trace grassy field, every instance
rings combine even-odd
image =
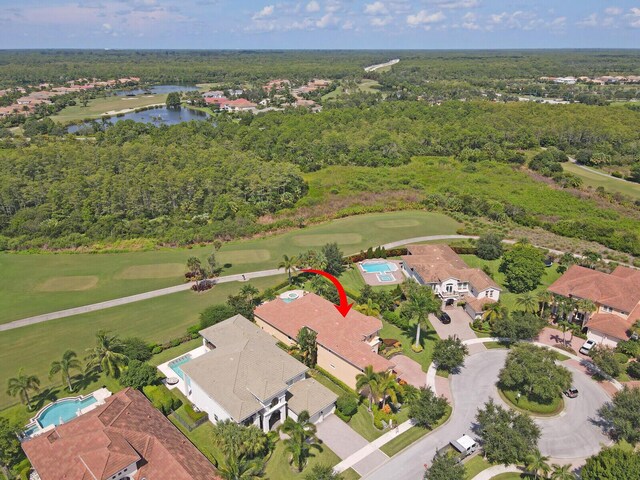
[[[131,336],[138,336],[150,342],[165,342],[185,334],[188,326],[197,323],[199,314],[203,309],[212,304],[225,302],[228,295],[236,293],[243,284],[237,282],[217,285],[210,291],[198,294],[188,291],[81,315],[56,320],[0,333],[0,409],[16,403],[17,399],[7,396],[5,388],[8,379],[16,374],[19,368],[24,367],[26,373],[38,375],[44,388],[61,383],[58,375],[49,381],[48,374],[50,363],[60,357],[65,350],[71,349],[77,352],[80,358],[84,358],[86,349],[94,344],[95,333],[101,329],[108,329],[124,338]],[[287,278],[283,275],[260,279],[250,282],[258,288],[263,289]],[[179,354],[171,354],[170,358]]]
[[[185,262],[192,254],[203,259],[213,250],[211,246],[176,249],[165,248],[156,250],[125,253],[83,254],[0,254],[0,323],[63,309],[94,303],[178,284],[184,281]],[[284,254],[295,255],[307,249],[319,247],[328,242],[336,241],[345,253],[355,253],[366,248],[395,240],[424,235],[453,234],[460,225],[445,215],[419,211],[403,211],[350,217],[276,235],[244,241],[230,242],[224,245],[216,255],[219,262],[225,265],[222,275],[275,268]]]
[[[375,80],[367,79],[363,79],[358,85],[358,91],[365,93],[374,93],[379,92],[380,83]],[[322,100],[325,101],[335,99],[340,96],[345,95],[345,90],[343,86],[338,86],[336,89],[322,96]]]
[[[99,118],[109,112],[140,108],[152,105],[165,103],[167,94],[154,94],[152,95],[144,95],[133,97],[112,96],[104,98],[97,98],[89,101],[87,108],[80,105],[70,106],[65,108],[56,115],[51,117],[54,122],[66,123],[89,119]]]
[[[321,464],[333,466],[340,462],[340,458],[332,451],[324,445],[321,453],[314,449],[312,452],[313,457],[310,458],[302,473],[298,473],[295,467],[290,466],[288,460],[288,455],[285,451],[284,443],[280,441],[277,444],[267,464],[266,473],[265,478],[283,480],[292,480],[303,479],[308,473],[314,465]],[[360,477],[352,469],[344,474],[344,480],[354,480]]]
[[[557,397],[551,404],[542,404],[529,399],[525,396],[517,397],[517,392],[499,389],[498,391],[501,397],[508,405],[517,410],[538,416],[551,416],[556,415],[561,412],[564,407],[564,401],[562,397]]]
[[[394,325],[382,320],[384,326],[380,332],[380,338],[393,338],[398,340],[402,343],[403,354],[419,363],[422,367],[423,371],[427,371],[431,362],[434,346],[438,337],[436,331],[427,320],[426,330],[423,326],[421,333],[420,342],[424,350],[418,353],[413,351],[411,347],[415,342],[415,335],[416,333],[415,326],[409,330],[405,331]]]
[[[624,194],[636,199],[640,199],[640,184],[619,179],[602,176],[584,169],[572,163],[568,162],[563,164],[563,169],[581,178],[584,182],[584,184],[594,188],[603,187],[607,192]]]

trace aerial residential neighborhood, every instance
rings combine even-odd
[[[0,21],[0,385],[0,480],[640,480],[640,6],[637,1],[375,0],[199,0],[3,1]]]

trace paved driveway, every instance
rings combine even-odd
[[[437,449],[443,447],[451,440],[459,437],[464,434],[471,434],[471,428],[478,408],[491,398],[501,403],[495,385],[498,374],[503,365],[507,354],[506,350],[493,349],[470,356],[459,374],[452,376],[451,387],[454,403],[453,413],[448,423],[395,456],[365,478],[379,480],[417,480],[423,477],[425,463],[431,463]],[[568,399],[566,412],[557,417],[535,420],[541,426],[542,436],[539,444],[542,453],[557,458],[572,458],[588,456],[600,450],[600,443],[608,443],[607,439],[596,425],[591,423],[596,411],[608,398],[601,388],[582,373],[572,369],[575,379],[574,384],[581,390],[579,396],[573,404]]]
[[[429,319],[439,337],[445,339],[450,336],[456,336],[462,340],[467,340],[477,338],[477,337],[469,325],[470,319],[469,315],[460,307],[455,307],[453,308],[447,308],[444,310],[451,318],[451,323],[447,325],[443,324],[438,318],[433,315],[430,315]]]
[[[423,371],[421,365],[415,361],[404,355],[396,355],[391,360],[395,365],[394,369],[400,378],[404,380],[408,383],[418,388],[426,386],[426,372]]]
[[[341,420],[335,415],[330,415],[317,425],[317,435],[323,442],[328,447],[343,460],[365,447],[369,442],[352,429],[349,425]],[[389,458],[379,450],[375,451],[351,467],[362,476],[367,474],[379,467]]]

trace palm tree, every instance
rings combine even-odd
[[[541,318],[544,318],[545,307],[551,304],[554,300],[554,295],[547,290],[542,290],[538,295],[537,299],[539,303],[539,314]]]
[[[402,386],[398,383],[396,374],[392,372],[388,371],[379,374],[379,378],[376,387],[378,398],[382,398],[382,406],[383,408],[388,398],[394,403],[397,403],[397,394],[402,392]]]
[[[487,320],[492,326],[498,318],[502,318],[505,314],[505,309],[500,302],[493,302],[487,303],[484,307],[483,320]]]
[[[378,390],[377,389],[377,385],[379,380],[379,375],[373,370],[373,366],[370,365],[365,367],[364,372],[356,376],[356,390],[359,392],[365,388],[368,390],[369,406],[368,410],[371,412],[372,408],[374,391]]]
[[[312,448],[322,451],[322,448],[316,435],[316,427],[310,420],[309,412],[305,410],[299,414],[297,422],[290,417],[278,428],[290,438],[284,440],[285,450],[291,454],[291,463],[295,464],[300,473],[303,469],[309,456]]]
[[[356,310],[365,315],[376,317],[380,316],[380,306],[376,303],[374,303],[372,299],[368,298],[366,303],[356,306]]]
[[[302,327],[298,333],[297,338],[297,350],[302,358],[305,365],[311,368],[314,368],[317,362],[317,333],[307,327]]]
[[[242,286],[239,293],[250,303],[254,305],[258,295],[259,295],[259,290],[251,284],[247,284]]]
[[[420,347],[420,334],[422,326],[430,313],[436,313],[440,310],[441,304],[440,300],[436,298],[431,288],[412,283],[408,290],[408,301],[405,305],[405,310],[417,319],[415,347]]]
[[[225,461],[218,465],[218,469],[219,473],[224,480],[253,480],[263,478],[265,466],[265,460],[258,458],[251,459],[244,456],[240,456],[238,457],[227,457]]]
[[[549,457],[542,455],[539,450],[537,450],[531,454],[527,455],[526,460],[526,469],[532,473],[533,473],[536,480],[539,478],[541,472],[546,478],[546,473],[550,472],[550,467],[548,464]]]
[[[188,258],[187,263],[187,269],[197,277],[201,272],[202,266],[201,262],[199,258],[194,256],[192,256]]]
[[[289,283],[290,285],[292,282],[292,277],[291,273],[296,267],[298,261],[298,257],[290,257],[285,254],[282,261],[278,265],[278,269],[284,269],[288,275]]]
[[[49,378],[53,377],[56,373],[61,373],[64,384],[66,381],[69,392],[73,392],[73,388],[71,382],[70,370],[74,369],[81,370],[81,363],[77,358],[77,353],[71,350],[66,350],[61,359],[62,360],[52,362],[50,367]]]
[[[576,307],[578,311],[582,312],[582,319],[583,317],[582,327],[588,319],[588,316],[596,311],[597,311],[597,307],[593,301],[586,299],[581,299],[576,302]]]
[[[39,389],[40,381],[38,377],[34,375],[24,375],[24,369],[21,368],[18,372],[18,376],[8,379],[8,385],[7,394],[14,397],[18,394],[22,402],[26,403],[29,410],[32,410],[31,399],[29,395],[29,391],[38,391]]]
[[[571,330],[572,324],[566,320],[562,320],[558,322],[558,326],[559,326],[563,334],[563,344],[566,345],[566,331]]]
[[[96,335],[96,346],[92,348],[88,349],[88,354],[86,358],[90,367],[95,367],[99,366],[106,375],[117,378],[127,363],[127,358],[123,351],[123,344],[117,335],[111,335],[107,330],[100,330]]]
[[[551,473],[550,480],[575,480],[575,475],[571,471],[571,465],[562,465],[562,466],[555,464],[551,464]]]
[[[516,304],[521,307],[523,311],[530,313],[534,313],[539,309],[538,301],[535,295],[531,292],[527,292],[516,298]]]

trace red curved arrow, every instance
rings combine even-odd
[[[334,305],[343,317],[347,317],[346,316],[352,307],[353,303],[349,304],[347,298],[344,288],[338,279],[332,275],[324,271],[312,269],[303,269],[302,272],[314,273],[322,276],[330,280],[335,286],[338,292],[340,300],[340,305]]]

